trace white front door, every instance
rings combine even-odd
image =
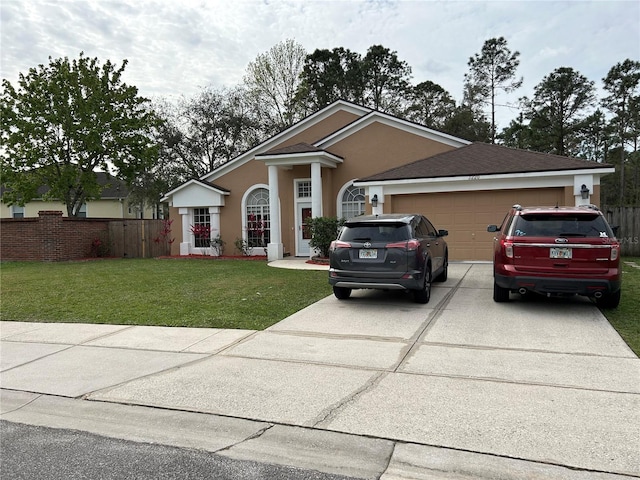
[[[311,231],[306,223],[306,219],[312,216],[311,203],[299,202],[296,209],[296,229],[297,233],[296,238],[296,256],[304,256],[308,257],[310,254],[309,240],[311,239]]]

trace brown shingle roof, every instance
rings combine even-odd
[[[106,186],[101,193],[101,199],[112,199],[125,198],[129,193],[129,189],[126,184],[126,183],[113,176],[108,175],[104,172],[97,171],[96,174],[98,184],[102,186]],[[41,185],[37,190],[37,198],[40,198],[50,190],[49,185]],[[0,194],[5,192],[6,188],[3,184],[0,190]]]
[[[612,165],[593,162],[575,158],[516,149],[478,142],[426,158],[367,177],[358,180],[363,181],[382,181],[412,179],[502,174],[585,169],[609,167]]]

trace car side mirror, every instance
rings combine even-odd
[[[487,228],[487,232],[497,232],[499,231],[499,227],[496,225],[489,225]]]
[[[438,235],[439,237],[443,237],[448,236],[448,230],[442,230],[442,229],[438,231]]]
[[[611,226],[611,228],[613,232],[616,237],[618,236],[618,233],[620,226],[618,225],[614,226]]]

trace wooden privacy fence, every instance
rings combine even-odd
[[[127,220],[113,220],[109,221],[109,242],[110,251],[109,255],[114,257],[137,258],[153,258],[162,256],[166,256],[170,254],[170,246],[167,240],[162,234],[164,227],[164,220],[132,219]]]
[[[170,235],[170,222],[162,220],[135,220],[80,218],[64,218],[61,211],[40,211],[37,217],[0,220],[0,260],[23,261],[63,261],[83,259],[101,256],[135,258],[148,258],[170,255],[170,242],[174,240]]]
[[[621,254],[624,256],[631,256],[640,257],[640,207],[611,207],[603,206],[601,209],[605,215],[609,224],[613,227],[618,227],[617,233],[617,237],[621,244]]]

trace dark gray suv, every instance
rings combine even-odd
[[[336,240],[332,242],[329,255],[330,263],[329,280],[337,299],[348,299],[353,289],[366,289],[403,290],[412,291],[415,302],[428,303],[430,299],[432,281],[446,281],[448,273],[448,248],[443,238],[449,234],[446,230],[437,230],[424,216],[417,214],[382,214],[356,217],[345,222]]]

